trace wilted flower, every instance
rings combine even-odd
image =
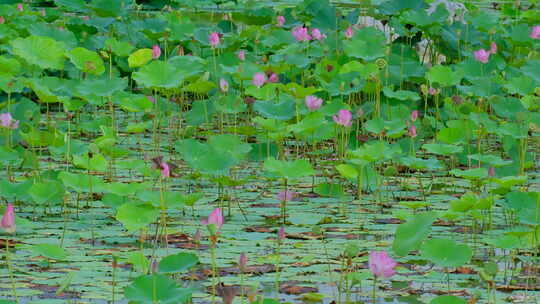
[[[10,129],[17,129],[19,126],[19,122],[18,120],[14,120],[10,113],[4,113],[0,114],[0,126]]]
[[[346,29],[345,33],[345,37],[348,39],[351,39],[353,36],[353,30],[352,26],[350,26]]]
[[[245,61],[245,52],[244,50],[240,50],[238,53],[238,57],[241,61]]]
[[[259,88],[263,86],[266,81],[266,77],[264,73],[258,72],[254,74],[252,82],[255,86]]]
[[[200,242],[202,237],[202,233],[200,229],[197,229],[193,237],[193,241],[196,243],[199,243]]]
[[[280,28],[281,27],[284,25],[285,21],[285,17],[280,15],[281,16],[277,16],[277,24]]]
[[[214,225],[215,229],[215,230],[219,230],[222,226],[224,222],[222,212],[220,208],[215,208],[206,220],[201,220],[202,224],[207,226]]]
[[[153,59],[157,59],[159,58],[161,54],[161,50],[159,46],[160,45],[154,45],[152,49],[152,55]]]
[[[383,251],[374,251],[370,252],[368,264],[371,271],[376,277],[383,277],[388,278],[395,275],[395,267],[397,266],[397,262],[396,262],[389,256],[387,252]]]
[[[482,49],[479,50],[474,52],[474,56],[476,60],[482,63],[488,63],[490,54],[490,52],[482,48]]]
[[[220,90],[225,93],[226,92],[228,92],[229,86],[228,81],[223,78],[221,78],[219,82]]]
[[[356,112],[356,116],[359,118],[360,118],[364,115],[364,111],[363,109],[359,107]]]
[[[312,111],[318,110],[321,106],[323,102],[323,100],[322,99],[312,95],[309,95],[305,97],[305,103],[308,109]]]
[[[339,111],[337,115],[333,115],[333,118],[334,122],[338,124],[346,127],[350,127],[352,124],[352,113],[348,110],[343,109]]]
[[[415,110],[411,112],[411,121],[414,122],[417,120],[418,116],[418,112],[419,111]]]
[[[533,27],[531,32],[530,34],[530,38],[535,39],[540,39],[540,25],[537,25]]]
[[[218,33],[216,32],[212,32],[209,37],[209,42],[212,47],[217,47],[220,43],[220,37]]]
[[[304,41],[308,41],[312,39],[313,38],[309,35],[307,27],[299,26],[294,28],[293,27],[292,33],[295,39],[300,42]]]
[[[248,259],[245,253],[241,253],[239,257],[239,259],[238,263],[239,267],[242,272],[245,272],[247,264]]]
[[[289,201],[293,200],[294,196],[295,196],[295,192],[288,190],[284,191],[280,191],[277,195],[277,198],[278,200],[283,202],[284,201]]]
[[[278,240],[281,241],[285,239],[286,238],[286,234],[283,225],[278,231]]]
[[[322,34],[320,30],[317,28],[311,30],[311,36],[315,39],[320,41],[321,40],[327,37],[325,36],[327,35]]]
[[[15,218],[14,208],[12,204],[8,204],[5,210],[4,214],[0,223],[0,227],[9,233],[14,233],[16,229]]]

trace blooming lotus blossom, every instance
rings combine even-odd
[[[245,272],[247,264],[248,259],[245,253],[241,253],[239,257],[239,259],[238,263],[239,267],[242,272]]]
[[[203,225],[209,226],[210,225],[214,225],[216,230],[219,230],[222,226],[224,222],[222,212],[220,208],[215,208],[206,220],[201,221]]]
[[[482,48],[482,49],[479,50],[474,52],[474,56],[476,60],[482,63],[488,63],[490,54],[490,52]]]
[[[154,45],[152,49],[152,55],[153,59],[157,59],[159,58],[161,54],[161,50],[159,46],[160,45]]]
[[[418,116],[418,112],[419,111],[415,110],[411,112],[411,121],[414,122],[417,120]]]
[[[17,6],[17,10],[21,12],[24,10],[24,7],[22,3],[18,3]]]
[[[376,277],[382,277],[389,278],[395,274],[395,267],[397,266],[397,262],[390,257],[387,252],[383,251],[373,251],[370,252],[368,264],[371,271]]]
[[[492,54],[496,54],[497,50],[497,46],[495,42],[491,42],[490,47],[490,51],[488,51]]]
[[[488,172],[489,176],[490,177],[494,177],[495,173],[494,168],[492,167],[490,167]]]
[[[429,94],[433,96],[438,94],[439,92],[439,90],[432,87],[430,87],[428,91]]]
[[[221,78],[219,82],[220,90],[225,93],[226,92],[228,92],[229,86],[228,81],[223,78]]]
[[[149,101],[153,103],[157,102],[156,101],[156,99],[152,96],[146,96]]]
[[[352,124],[352,113],[348,110],[343,109],[339,111],[337,115],[333,115],[333,118],[334,122],[338,124],[346,127],[350,127]]]
[[[531,32],[530,34],[530,38],[535,39],[540,39],[540,25],[537,25],[533,27]]]
[[[10,129],[17,129],[19,126],[19,122],[18,120],[14,120],[10,113],[4,113],[0,114],[0,126]]]
[[[218,33],[216,32],[212,32],[209,37],[209,42],[211,46],[215,48],[216,47],[220,44],[220,37]]]
[[[323,102],[323,100],[322,99],[312,95],[309,95],[305,97],[305,103],[307,108],[312,111],[318,110],[321,106]]]
[[[325,36],[327,35],[322,34],[320,30],[317,28],[311,30],[311,36],[315,39],[320,41],[321,40],[327,37]]]
[[[281,191],[278,193],[276,198],[280,201],[292,201],[294,197],[296,194],[295,192],[288,190],[284,191]]]
[[[9,233],[14,233],[16,229],[15,218],[14,208],[12,204],[8,204],[5,210],[4,214],[0,223],[0,227],[4,230]]]
[[[284,25],[285,21],[285,17],[280,15],[281,16],[277,16],[277,25],[278,27],[282,27]]]
[[[309,35],[307,27],[299,26],[294,28],[293,27],[292,33],[295,39],[300,42],[307,41],[309,41],[313,38]]]
[[[345,33],[345,37],[348,39],[351,39],[353,36],[353,30],[352,26],[350,26],[346,29]]]
[[[244,50],[240,50],[238,53],[238,57],[241,61],[245,61],[245,52]]]
[[[272,72],[269,76],[268,78],[268,82],[272,83],[276,83],[279,82],[279,78],[276,73]]]
[[[415,125],[411,125],[409,128],[408,133],[411,138],[415,138],[417,135],[416,129]]]
[[[255,86],[259,88],[263,86],[266,81],[266,77],[264,73],[258,72],[254,74],[252,82]]]

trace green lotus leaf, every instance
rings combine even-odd
[[[30,64],[35,65],[43,69],[55,69],[59,70],[64,68],[64,55],[65,49],[64,44],[56,41],[48,37],[36,36],[32,35],[25,38],[17,38],[10,42],[13,49],[13,54],[14,54],[22,58]]]

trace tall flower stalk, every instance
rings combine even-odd
[[[10,234],[14,234],[16,230],[14,206],[11,204],[7,204],[5,211],[0,223],[0,227],[6,232]],[[9,248],[9,239],[5,239],[6,258],[6,262],[9,273],[12,286],[12,291],[17,303],[19,303],[19,299],[17,293],[17,291],[13,274],[13,266],[11,262],[11,258]]]
[[[210,245],[212,268],[212,303],[215,303],[216,287],[218,283],[218,278],[216,256],[216,249],[220,230],[224,222],[223,216],[222,212],[220,208],[215,208],[212,212],[207,219],[202,221],[202,224],[206,226],[210,234]]]

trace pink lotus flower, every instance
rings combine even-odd
[[[416,129],[415,125],[410,124],[412,125],[409,128],[408,133],[411,138],[415,138],[417,135]]]
[[[277,25],[278,27],[282,27],[284,25],[285,21],[285,17],[280,15],[281,16],[277,16]]]
[[[345,37],[348,39],[351,39],[353,36],[353,30],[352,26],[350,26],[346,29],[345,33]]]
[[[8,204],[5,210],[4,214],[0,223],[0,227],[9,233],[14,233],[16,229],[15,218],[14,208],[12,204]]]
[[[276,73],[272,72],[268,78],[268,82],[272,83],[276,83],[279,82],[279,78]]]
[[[295,192],[288,190],[286,191],[281,191],[278,193],[276,198],[280,201],[292,201],[296,194]]]
[[[322,99],[312,95],[309,95],[305,97],[305,103],[307,108],[312,111],[318,110],[321,106],[323,102],[323,100]]]
[[[152,49],[152,55],[153,59],[157,59],[159,58],[161,54],[161,50],[159,46],[160,45],[154,45]]]
[[[244,50],[240,50],[238,53],[238,57],[241,61],[245,61],[245,52]]]
[[[482,63],[488,63],[490,54],[490,52],[482,48],[482,49],[479,50],[474,52],[474,56],[476,60]]]
[[[5,22],[5,18],[1,16],[0,17],[0,24],[4,24]]]
[[[490,51],[488,51],[492,54],[496,54],[497,50],[497,46],[495,42],[491,42],[490,47]]]
[[[418,112],[419,111],[415,110],[411,112],[411,121],[414,122],[417,120],[418,116]]]
[[[216,32],[212,32],[209,37],[209,44],[213,47],[215,48],[216,47],[220,44],[220,37],[218,33]]]
[[[321,40],[327,37],[325,36],[327,35],[322,34],[320,30],[316,28],[311,30],[311,36],[315,39],[320,41]]]
[[[156,100],[153,96],[146,96],[148,100],[155,104]]]
[[[490,177],[494,177],[495,173],[494,168],[492,167],[490,167],[488,172],[489,176]]]
[[[429,94],[433,96],[438,94],[439,92],[439,90],[432,87],[430,87],[428,91]]]
[[[202,224],[207,226],[212,225],[214,225],[216,230],[219,230],[223,225],[224,221],[221,209],[219,208],[215,208],[206,220],[201,220]]]
[[[533,27],[531,32],[530,34],[530,38],[535,39],[540,39],[540,25],[537,25]]]
[[[245,272],[247,264],[248,259],[245,253],[241,253],[239,257],[239,259],[238,263],[239,267],[242,272]]]
[[[171,176],[170,173],[170,167],[168,163],[164,161],[161,161],[160,164],[160,169],[161,167],[160,173],[161,171],[161,176],[164,178],[169,178]]]
[[[283,225],[278,231],[278,240],[281,241],[285,239],[286,238],[286,234]]]
[[[228,82],[223,78],[221,78],[219,82],[220,90],[225,93],[228,92],[229,86]]]
[[[313,38],[309,35],[307,27],[299,26],[294,28],[293,27],[292,33],[295,39],[300,42],[307,41],[311,40]]]
[[[24,7],[22,3],[18,3],[20,4],[17,4],[17,10],[21,12],[24,10]]]
[[[333,115],[333,118],[334,122],[338,124],[346,127],[350,127],[352,124],[352,113],[348,110],[343,109],[339,111],[337,115]]]
[[[19,126],[19,122],[18,120],[14,120],[10,113],[3,113],[1,114],[0,115],[0,126],[5,127],[3,128],[13,129],[13,130],[18,128]]]
[[[266,77],[264,73],[258,72],[254,74],[252,82],[255,86],[259,88],[263,86],[266,81]]]
[[[395,267],[397,266],[397,262],[396,262],[389,256],[387,252],[383,251],[374,251],[370,252],[368,264],[371,271],[376,277],[383,277],[388,278],[395,275]]]

